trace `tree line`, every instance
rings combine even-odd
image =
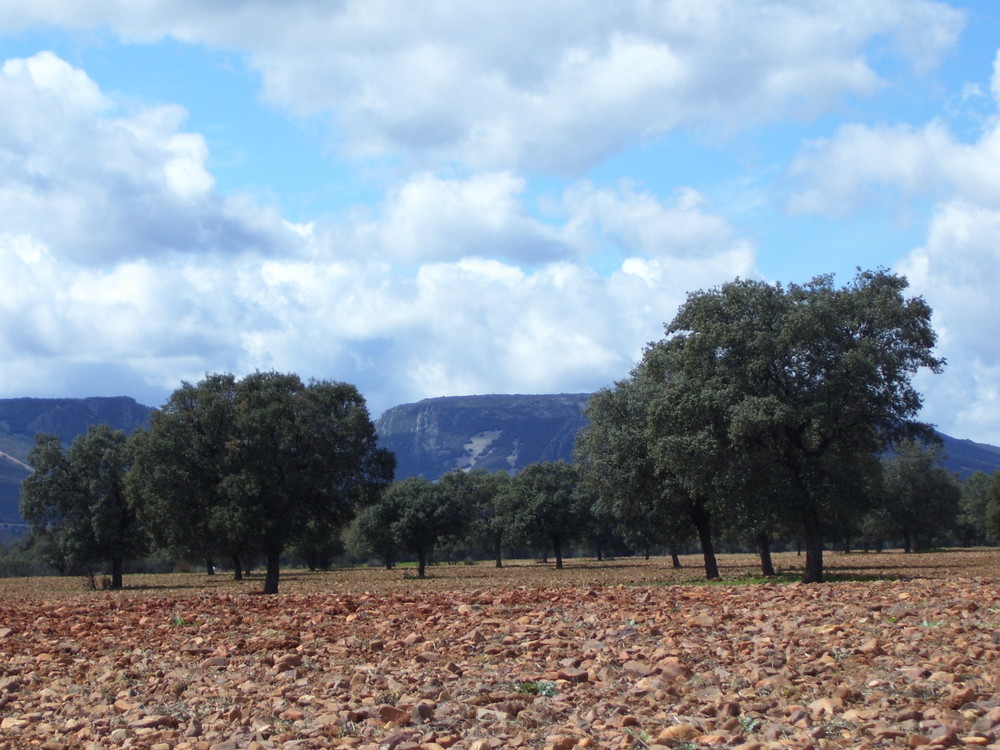
[[[693,541],[701,549],[707,577],[717,577],[716,545],[752,545],[760,552],[762,573],[773,574],[769,551],[776,542],[800,545],[806,553],[804,581],[823,580],[823,551],[831,542],[903,545],[908,551],[949,538],[966,543],[993,540],[1000,526],[1000,476],[974,475],[962,483],[943,470],[931,427],[916,420],[922,401],[911,381],[920,368],[939,373],[945,362],[934,356],[930,309],[921,298],[905,298],[906,279],[879,269],[862,272],[840,289],[826,276],[788,287],[740,280],[690,295],[660,341],[650,344],[628,377],[594,394],[587,408],[588,425],[578,434],[574,463],[531,464],[516,475],[453,471],[435,482],[416,477],[393,482],[394,456],[380,447],[363,398],[353,385],[324,381],[305,383],[290,373],[214,374],[195,384],[184,383],[152,417],[150,428],[127,437],[105,426],[93,427],[65,451],[55,436],[39,435],[28,461],[36,471],[22,483],[22,515],[63,566],[99,559],[110,563],[113,585],[121,586],[122,561],[154,547],[204,560],[209,569],[221,556],[239,573],[250,554],[266,559],[265,592],[277,592],[280,557],[292,547],[313,566],[325,565],[342,536],[351,552],[379,558],[390,567],[400,555],[415,557],[421,577],[434,549],[493,558],[498,566],[510,550],[534,549],[560,566],[570,544],[596,552],[665,548],[675,555]]]

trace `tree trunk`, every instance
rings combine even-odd
[[[602,550],[600,546],[598,546],[596,552],[596,557],[598,562],[603,561],[603,559]]]
[[[904,548],[904,554],[910,554],[913,550],[910,532],[904,531],[902,535]]]
[[[422,549],[418,551],[418,577],[422,579],[425,578],[426,573],[427,555],[427,551]]]
[[[711,534],[711,516],[703,502],[692,502],[689,510],[691,519],[697,530],[704,560],[706,579],[714,579],[720,577],[717,561]]]
[[[823,536],[819,519],[813,513],[813,517],[809,518],[805,525],[804,532],[806,554],[803,583],[823,583]]]
[[[560,571],[563,567],[563,563],[561,547],[561,540],[557,535],[552,535],[553,551],[556,561],[556,569]]]
[[[269,550],[266,555],[267,560],[267,564],[264,588],[263,594],[276,594],[278,591],[279,575],[279,565],[280,551],[276,550]]]
[[[757,541],[761,564],[762,575],[770,577],[775,575],[771,554],[770,543],[770,535],[766,532],[760,532],[757,536]]]
[[[243,570],[240,558],[238,554],[233,554],[232,557],[233,571],[234,569],[233,578],[236,581],[243,581]]]
[[[501,544],[498,540],[494,545],[494,550],[495,568],[503,568],[502,555],[502,548]]]
[[[671,559],[672,569],[681,569],[682,565],[679,556],[678,548],[674,545],[672,543],[669,547],[669,552]],[[648,554],[647,557],[648,560]]]
[[[206,575],[215,575],[215,568],[213,559],[211,557],[207,557],[205,561],[206,567]]]
[[[650,547],[647,543],[644,548],[644,559],[648,561],[649,560],[651,555],[650,551]]]
[[[123,588],[123,560],[121,556],[116,556],[111,559],[112,567],[112,576],[111,587],[116,590]]]

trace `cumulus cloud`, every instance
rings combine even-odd
[[[1000,198],[1000,170],[996,169],[1000,153],[1000,130],[994,123],[975,144],[958,141],[943,122],[936,121],[918,129],[907,125],[885,126],[844,125],[832,138],[812,142],[800,153],[791,166],[791,176],[804,186],[792,197],[790,207],[793,211],[816,213],[837,217],[846,215],[866,204],[873,196],[924,195],[941,198],[957,193],[984,204],[996,204]]]
[[[1000,208],[974,204],[962,199],[953,199],[939,205],[931,222],[925,244],[909,253],[898,263],[898,269],[909,278],[914,289],[925,297],[934,309],[934,323],[939,335],[939,350],[949,360],[945,375],[922,378],[921,384],[931,406],[926,417],[956,435],[974,434],[994,444],[1000,444],[1000,349],[996,335],[996,302],[1000,295]]]
[[[658,338],[688,289],[754,273],[754,252],[695,191],[682,190],[666,201],[627,185],[605,189],[582,183],[539,203],[526,193],[524,179],[506,170],[455,177],[423,172],[401,179],[368,214],[296,225],[245,197],[221,198],[213,188],[204,139],[183,129],[183,112],[171,106],[123,112],[84,72],[49,53],[6,63],[0,72],[0,103],[17,116],[0,120],[0,261],[6,288],[0,298],[0,393],[6,395],[129,394],[157,405],[182,379],[197,380],[210,370],[243,372],[271,368],[356,382],[378,409],[415,398],[463,392],[588,390],[623,376],[649,340]],[[613,246],[621,259],[615,269],[594,270],[591,259]]]
[[[201,135],[180,131],[186,113],[179,107],[165,106],[128,113],[119,112],[84,72],[45,51],[30,58],[8,60],[0,70],[0,106],[6,115],[0,121],[0,205],[5,231],[15,234],[28,233],[49,246],[59,248],[60,257],[82,263],[101,263],[111,260],[183,252],[245,252],[249,245],[262,252],[272,252],[284,242],[278,217],[235,200],[220,199],[212,190],[213,180],[206,168],[207,148]]]
[[[441,0],[416,5],[379,0],[353,0],[335,5],[317,0],[291,0],[278,7],[248,0],[221,4],[196,1],[39,3],[35,0],[13,0],[0,9],[0,30],[52,24],[76,27],[107,26],[128,39],[147,41],[167,35],[185,41],[238,51],[261,76],[265,98],[300,115],[333,114],[349,149],[359,155],[403,154],[418,161],[449,159],[474,168],[578,172],[625,146],[679,128],[710,135],[737,131],[751,125],[824,112],[847,96],[866,96],[883,85],[868,45],[887,42],[917,69],[930,68],[954,42],[964,20],[961,12],[931,0],[846,0],[833,4],[755,0],[672,0],[626,5],[565,0],[550,2],[459,3]]]
[[[977,137],[965,142],[942,121],[933,121],[919,128],[907,125],[844,125],[832,137],[809,144],[792,164],[792,172],[800,187],[791,204],[797,210],[833,216],[843,216],[879,197],[890,201],[931,200],[933,205],[923,244],[907,253],[895,266],[910,279],[913,291],[925,297],[934,310],[934,325],[939,334],[939,353],[949,360],[944,376],[921,376],[919,383],[927,397],[926,418],[955,436],[970,434],[1000,445],[1000,389],[996,386],[1000,372],[1000,347],[995,330],[996,308],[1000,293],[1000,114],[995,110]],[[989,86],[998,104],[1000,100],[1000,54]]]
[[[456,259],[472,255],[484,255],[505,258],[509,260],[538,262],[558,257],[566,252],[554,235],[540,222],[527,213],[522,197],[525,187],[525,180],[508,172],[500,173],[480,173],[466,179],[446,179],[430,173],[417,174],[390,191],[378,227],[372,229],[380,246],[400,260],[421,261]]]

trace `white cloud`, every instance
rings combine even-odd
[[[466,179],[444,179],[429,173],[417,174],[389,192],[376,232],[380,246],[393,256],[409,262],[454,259],[470,256],[487,255],[522,261],[538,262],[563,255],[566,251],[560,246],[550,230],[527,214],[522,199],[525,183],[524,179],[507,172],[478,174]]]
[[[589,184],[582,184],[568,191],[564,201],[566,212],[572,217],[566,235],[568,240],[582,247],[602,239],[641,255],[682,257],[707,255],[711,256],[733,241],[733,228],[722,218],[707,212],[708,202],[698,191],[688,188],[678,189],[669,203],[648,192],[639,191],[624,183],[616,190],[595,187]]]
[[[924,296],[934,311],[934,324],[939,336],[939,353],[949,361],[942,376],[923,375],[917,380],[927,397],[926,418],[948,433],[959,436],[973,435],[1000,445],[1000,394],[996,385],[1000,366],[1000,345],[995,328],[1000,287],[1000,119],[995,111],[981,132],[966,143],[939,120],[920,127],[845,125],[831,138],[813,143],[801,152],[791,170],[802,186],[791,204],[794,209],[841,217],[879,198],[904,204],[911,199],[934,201],[924,243],[901,258],[896,267],[909,278],[914,292]],[[991,88],[998,97],[996,62]]]
[[[59,252],[62,259],[99,264],[109,260],[185,252],[246,252],[250,243],[258,250],[271,251],[286,241],[278,216],[234,199],[221,199],[211,191],[213,181],[205,165],[207,149],[202,136],[180,131],[185,114],[179,107],[163,106],[126,114],[119,113],[86,74],[47,52],[30,58],[7,61],[0,70],[0,107],[6,115],[0,119],[0,213],[6,233],[28,233]]]
[[[11,395],[126,394],[157,403],[183,379],[196,380],[209,371],[287,370],[356,382],[379,408],[425,396],[464,392],[585,390],[623,376],[649,339],[657,338],[689,288],[753,273],[754,253],[695,191],[681,190],[667,202],[628,186],[611,189],[580,184],[535,206],[522,177],[507,171],[448,178],[425,171],[402,180],[367,217],[295,225],[244,197],[220,198],[214,191],[203,138],[182,130],[183,112],[170,106],[123,113],[83,72],[48,54],[7,64],[0,75],[0,102],[18,117],[0,120],[0,260],[6,290],[0,297],[0,394]],[[620,270],[595,272],[589,261],[612,246],[619,255]]]
[[[939,335],[939,351],[949,361],[943,375],[922,378],[920,382],[931,406],[926,418],[940,425],[945,432],[959,436],[971,434],[994,444],[1000,444],[1000,343],[996,335],[997,301],[1000,297],[1000,208],[979,206],[960,200],[953,200],[939,206],[932,220],[926,244],[908,254],[897,266],[908,277],[914,290],[924,296],[934,309],[934,323]]]
[[[872,127],[854,124],[842,126],[832,138],[812,142],[797,156],[790,169],[791,176],[804,186],[792,197],[790,210],[841,217],[865,205],[876,195],[897,201],[899,196],[925,195],[941,198],[958,193],[983,204],[1000,205],[1000,127],[996,122],[972,145],[957,140],[943,123],[936,121],[918,129],[905,125]]]
[[[634,142],[680,127],[707,134],[732,132],[754,124],[824,112],[846,96],[868,96],[882,84],[867,51],[868,45],[888,42],[918,69],[930,68],[954,42],[964,19],[959,11],[929,0],[846,0],[833,4],[756,0],[663,0],[625,5],[567,0],[548,2],[461,3],[447,0],[413,4],[376,0],[354,0],[337,4],[308,0],[271,4],[248,0],[219,4],[188,0],[163,0],[141,3],[40,3],[36,0],[10,0],[0,10],[0,30],[52,24],[88,28],[108,27],[127,38],[148,42],[167,34],[184,41],[242,52],[261,76],[265,98],[300,115],[333,114],[345,133],[347,147],[358,155],[403,154],[419,160],[450,159],[474,168],[547,170],[572,174]]]

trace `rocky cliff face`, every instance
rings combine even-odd
[[[421,475],[433,480],[454,469],[514,472],[531,463],[543,461],[571,460],[574,439],[577,431],[587,422],[581,412],[589,398],[589,394],[561,394],[557,395],[493,395],[435,398],[394,407],[386,411],[375,423],[382,445],[397,455],[397,478]]]

